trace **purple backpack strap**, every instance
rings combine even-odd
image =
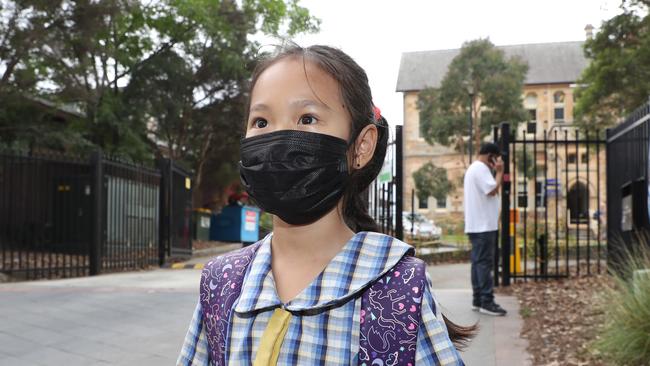
[[[421,305],[423,292],[427,283],[426,278],[426,264],[420,259],[406,255],[396,265],[364,292],[361,303],[359,352],[358,356],[359,364],[368,366],[378,364],[387,366],[400,365],[411,366],[415,365],[416,348],[419,324],[421,319]]]
[[[225,366],[226,339],[233,305],[240,295],[244,277],[247,269],[262,241],[215,258],[208,262],[202,271],[200,283],[200,300],[203,316],[203,324],[207,338],[211,365]]]

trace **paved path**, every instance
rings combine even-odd
[[[101,275],[96,277],[63,280],[28,282],[0,285],[0,365],[143,365],[171,365],[175,362],[197,300],[200,270],[155,270],[146,272]]]
[[[469,325],[478,322],[479,332],[477,336],[461,354],[465,363],[469,366],[477,365],[484,366],[523,366],[531,364],[526,351],[527,341],[519,337],[522,324],[522,320],[519,314],[519,306],[515,297],[497,295],[495,301],[508,311],[508,315],[504,317],[495,317],[472,311],[471,306],[472,294],[470,276],[470,264],[465,263],[428,266],[429,272],[432,278],[434,293],[441,305],[443,314],[454,322],[463,325]]]
[[[175,362],[197,299],[200,271],[195,269],[161,269],[144,272],[113,274],[74,279],[0,284],[0,365],[169,365]],[[446,315],[461,324],[469,324],[478,320],[481,327],[479,335],[462,355],[468,365],[526,365],[522,357],[525,345],[518,337],[520,323],[516,301],[510,297],[499,297],[498,301],[511,313],[506,319],[481,316],[470,309],[471,292],[468,287],[468,264],[430,267],[436,294]]]

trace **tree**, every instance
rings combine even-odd
[[[0,97],[10,95],[19,100],[26,95],[47,99],[58,105],[76,106],[83,116],[62,127],[38,123],[25,127],[24,120],[11,117],[19,114],[0,104],[0,131],[14,141],[19,138],[34,141],[45,128],[54,127],[79,139],[64,138],[69,141],[81,140],[84,147],[100,147],[108,154],[140,161],[163,155],[186,163],[196,175],[195,180],[201,186],[193,191],[199,196],[206,177],[216,180],[214,172],[223,172],[224,181],[208,181],[205,188],[228,185],[235,176],[239,135],[247,84],[261,45],[250,39],[260,33],[280,37],[318,30],[319,21],[295,0],[166,0],[156,1],[116,0],[94,1],[90,0],[22,1],[0,0]],[[210,169],[211,173],[204,176],[204,169]],[[194,201],[202,206],[202,199]]]
[[[413,173],[413,177],[417,193],[418,199],[421,201],[426,201],[429,197],[433,197],[439,201],[444,200],[448,193],[453,190],[453,183],[448,179],[446,169],[440,167],[436,167],[433,163],[429,162]]]
[[[420,128],[427,142],[431,144],[437,143],[448,146],[452,145],[459,151],[463,151],[467,145],[464,140],[468,135],[468,123],[470,102],[472,110],[474,145],[477,152],[483,137],[490,133],[493,125],[505,121],[515,124],[526,119],[526,113],[523,107],[521,98],[524,79],[529,67],[518,58],[506,59],[502,50],[497,49],[488,39],[480,39],[464,43],[459,54],[453,59],[439,88],[429,88],[420,92],[418,102],[420,114]]]
[[[544,166],[538,163],[535,163],[533,153],[530,149],[524,153],[524,150],[518,148],[515,152],[516,170],[524,177],[529,179],[533,179],[536,177],[535,173],[542,177],[544,173]]]
[[[576,123],[586,129],[601,129],[611,126],[648,101],[650,86],[650,17],[648,13],[650,6],[650,1],[635,1],[625,0],[621,6],[623,13],[603,22],[600,31],[591,39],[586,42],[584,48],[586,57],[591,61],[583,72],[579,81],[580,86],[576,91],[576,104],[575,109]]]
[[[252,68],[259,57],[259,44],[248,39],[260,32],[276,36],[292,36],[300,32],[317,31],[319,22],[294,0],[287,2],[280,0],[265,1],[251,0],[240,2],[229,0],[218,2],[206,0],[182,1],[166,2],[158,12],[166,16],[155,21],[155,28],[167,43],[174,43],[173,47],[161,49],[135,68],[132,81],[127,88],[139,103],[138,119],[151,118],[149,132],[156,141],[163,142],[168,156],[185,161],[194,170],[196,187],[194,201],[197,206],[209,205],[215,201],[214,194],[228,186],[239,176],[237,167],[240,132],[243,125],[245,93]]]

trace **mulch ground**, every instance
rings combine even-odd
[[[603,322],[604,314],[598,308],[599,296],[611,279],[606,275],[594,275],[561,280],[518,282],[506,289],[500,288],[499,292],[517,295],[520,306],[520,314],[524,320],[524,324],[521,335],[529,341],[528,350],[532,357],[534,365],[557,366],[561,365],[580,366],[584,365],[595,366],[605,365],[594,351],[591,343],[596,339],[599,328]]]

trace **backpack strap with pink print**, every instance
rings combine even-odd
[[[426,281],[425,273],[426,265],[422,260],[407,255],[363,292],[361,302],[358,364],[368,366],[378,364],[387,366],[415,364],[417,338],[421,314],[422,295]],[[225,357],[226,353],[227,337],[235,303],[240,295],[245,275],[262,241],[216,258],[207,263],[202,272],[200,284],[200,299],[203,315],[203,322],[207,338],[211,365],[223,366],[227,364]]]
[[[372,284],[362,295],[360,320],[359,365],[415,365],[416,349],[419,326],[421,319],[421,306],[423,293],[426,285],[426,264],[421,260],[412,256],[403,256],[396,265],[383,276]]]

